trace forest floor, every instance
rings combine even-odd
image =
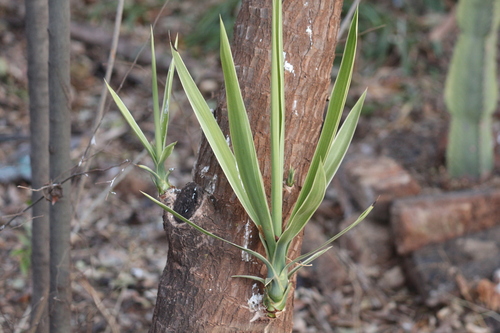
[[[108,99],[104,117],[96,134],[91,133],[100,97],[114,19],[115,1],[72,0],[72,133],[71,152],[76,174],[81,168],[80,164],[90,163],[89,176],[74,178],[72,200],[75,210],[71,235],[72,253],[73,327],[75,332],[146,332],[149,327],[156,299],[158,280],[165,265],[167,249],[162,223],[162,212],[138,191],[154,193],[155,189],[147,175],[134,165],[151,163],[114,105]],[[350,154],[359,154],[391,157],[412,175],[424,190],[430,192],[437,188],[466,186],[449,183],[444,166],[448,117],[442,96],[444,81],[456,34],[449,1],[437,1],[432,5],[410,5],[388,0],[362,6],[360,14],[360,49],[348,105],[368,86],[368,96]],[[484,305],[455,293],[436,304],[428,304],[408,281],[395,250],[390,223],[373,221],[358,230],[354,237],[346,237],[316,265],[301,271],[295,296],[294,332],[382,332],[460,332],[477,333],[500,332],[500,314],[486,309]],[[143,0],[126,5],[121,35],[122,47],[119,51],[111,83],[113,87],[123,86],[119,94],[147,134],[153,134],[150,70],[147,48],[134,68],[132,54],[148,43],[150,24],[159,16],[155,31],[157,54],[168,55],[169,34],[179,33],[187,64],[205,96],[213,104],[222,80],[217,53],[210,45],[217,34],[197,38],[196,23],[221,1],[171,0],[164,9],[158,0]],[[30,201],[29,180],[29,125],[24,8],[17,0],[0,0],[0,225],[25,208]],[[28,211],[0,233],[0,333],[20,332],[29,327],[30,279],[29,261],[31,216]],[[166,165],[176,168],[171,177],[173,184],[179,187],[190,181],[201,132],[180,88],[176,85],[169,129],[170,139],[178,142]],[[337,231],[348,214],[363,209],[347,203],[342,190],[335,181],[305,235],[304,248]],[[163,80],[169,62],[160,56],[158,67]],[[496,112],[494,130],[499,131],[499,118]],[[184,43],[182,39],[195,41],[196,45]],[[497,162],[495,176],[500,171]]]

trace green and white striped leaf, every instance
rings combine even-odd
[[[358,21],[358,9],[356,9],[352,19],[341,63],[330,98],[324,125],[330,130],[324,134],[329,140],[324,140],[329,142],[328,149],[329,151],[331,148],[332,138],[335,137],[340,121],[347,97],[352,77],[357,47]]]
[[[231,277],[236,278],[244,278],[254,280],[259,282],[263,284],[264,286],[265,282],[265,279],[260,277],[248,275],[234,275]]]
[[[325,160],[325,171],[327,186],[329,185],[337,171],[351,143],[361,112],[366,95],[366,89],[350,112],[340,129],[332,144],[332,146]]]
[[[161,123],[160,127],[161,137],[163,138],[162,147],[166,147],[167,135],[167,131],[169,119],[170,111],[171,95],[173,84],[173,79],[175,71],[175,62],[173,57],[169,66],[168,73],[166,81],[164,95],[161,109],[160,122]],[[177,36],[174,43],[174,47],[177,47],[178,41]]]
[[[272,266],[270,262],[264,256],[257,252],[244,247],[227,240],[212,233],[206,230],[189,220],[184,217],[163,203],[146,193],[141,191],[142,194],[159,206],[177,218],[186,223],[192,227],[206,235],[216,239],[220,240],[233,246],[255,257],[260,260],[266,265],[268,269],[272,270]]]
[[[319,256],[318,253],[324,254],[323,253],[330,248],[325,249],[325,247],[352,229],[360,223],[371,211],[376,203],[374,203],[369,207],[359,216],[357,220],[352,223],[334,236],[329,239],[317,248],[314,250],[300,256],[296,258],[288,264],[287,263],[287,268],[291,267],[296,264],[302,262],[302,264],[307,264],[311,262]],[[291,276],[292,272],[291,270],[288,276]]]
[[[112,97],[119,109],[125,119],[135,134],[139,139],[152,158],[156,161],[156,155],[155,151],[150,143],[147,139],[130,112],[121,99],[109,85],[105,80],[105,83]]]
[[[302,189],[295,206],[294,211],[302,205],[314,181],[320,160],[326,161],[328,155],[330,151],[340,122],[352,76],[354,64],[357,42],[358,10],[355,11],[351,24],[338,75],[333,88],[322,131],[307,175]]]
[[[295,264],[297,265],[291,269],[288,273],[288,278],[290,278],[300,269],[307,266],[308,265],[313,261],[322,255],[330,249],[333,247],[328,247],[324,249],[322,249],[313,254],[308,258],[302,261],[294,261],[292,265],[287,265],[286,268],[287,269]]]
[[[271,206],[275,237],[281,236],[282,230],[282,211],[283,191],[285,124],[284,114],[285,110],[285,99],[284,64],[282,22],[282,5],[281,0],[273,0],[272,29],[271,35],[272,40],[271,63],[271,164]]]
[[[161,179],[161,177],[153,170],[147,166],[146,165],[138,164],[137,166],[142,169],[148,172],[155,179]]]
[[[158,160],[158,165],[160,165],[164,163],[166,159],[170,156],[177,142],[174,142],[163,148],[160,158]]]
[[[247,193],[244,188],[238,171],[236,160],[228,145],[224,136],[214,117],[202,95],[188,71],[177,50],[172,47],[172,52],[176,65],[176,69],[185,92],[198,120],[203,131],[223,171],[240,202],[251,219],[256,224],[260,226],[259,216],[252,205]]]
[[[326,178],[323,164],[320,160],[317,170],[316,176],[307,196],[298,209],[294,210],[294,212],[291,216],[289,221],[282,235],[278,240],[277,251],[284,252],[285,257],[289,245],[294,238],[300,233],[321,203],[324,197],[326,190]]]
[[[158,88],[157,76],[156,65],[156,60],[154,44],[154,40],[153,29],[151,25],[151,34],[150,38],[151,42],[151,55],[152,77],[152,87],[153,107],[154,121],[155,129],[154,133],[155,137],[155,150],[156,154],[155,164],[157,164],[159,158],[162,152],[163,148],[163,142],[161,130],[159,103]]]
[[[230,49],[229,42],[222,20],[220,22],[221,30],[220,34],[221,40],[221,46],[220,53],[225,85],[229,125],[232,145],[240,177],[249,199],[249,203],[255,211],[258,217],[258,222],[262,227],[266,240],[270,247],[271,253],[274,251],[274,237],[273,226],[265,192],[264,184],[255,148],[249,120],[247,115]]]

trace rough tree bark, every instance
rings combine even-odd
[[[248,309],[247,300],[254,294],[263,293],[254,281],[230,277],[237,274],[258,275],[265,277],[265,266],[228,245],[205,236],[185,224],[177,222],[165,213],[164,223],[169,245],[167,265],[161,277],[151,332],[292,332],[293,297],[289,298],[286,309],[276,320],[262,319],[250,322],[254,314]],[[330,73],[333,62],[342,4],[342,0],[318,0],[300,1],[288,0],[283,3],[284,34],[286,97],[286,125],[285,166],[292,166],[296,171],[296,185],[285,192],[283,217],[287,218],[296,199],[311,160],[323,120],[323,114],[329,92]],[[233,45],[233,52],[244,99],[246,104],[265,181],[269,187],[270,169],[270,157],[269,138],[271,0],[243,0],[236,24]],[[187,185],[176,198],[172,195],[166,197],[165,202],[190,211],[191,220],[209,230],[236,243],[259,249],[257,232],[242,209],[225,178],[207,142],[203,139],[194,170],[194,182]],[[223,130],[227,133],[228,127],[223,92],[219,96],[219,104],[214,113]],[[300,249],[301,239],[293,244],[292,257],[298,256]]]
[[[50,176],[53,181],[61,181],[68,176],[71,170],[70,151],[71,128],[70,123],[70,106],[71,102],[70,91],[70,9],[69,0],[49,0],[49,65],[50,131],[49,145],[50,163]],[[70,276],[70,244],[71,216],[70,183],[66,182],[62,186],[62,196],[50,209],[50,273],[51,277],[49,306],[50,328],[50,333],[64,333],[71,332],[71,299]]]
[[[32,188],[40,188],[49,181],[49,154],[48,150],[49,132],[49,105],[48,82],[48,0],[27,0],[25,4],[26,10],[26,29],[28,56],[28,73],[30,104],[30,129]],[[31,318],[31,326],[36,328],[37,333],[49,333],[48,300],[50,275],[49,262],[49,206],[47,200],[42,200],[33,207],[32,242],[32,286],[33,292],[31,300],[32,313]],[[32,201],[36,202],[43,194],[39,191],[34,191],[32,195]]]

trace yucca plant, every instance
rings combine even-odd
[[[237,275],[233,277],[247,278],[263,283],[265,290],[263,301],[268,317],[274,318],[277,312],[284,310],[287,298],[291,288],[291,277],[301,268],[310,263],[329,249],[328,245],[360,222],[372,209],[373,205],[360,215],[356,221],[313,251],[292,260],[288,259],[290,244],[299,235],[323,200],[326,189],[334,176],[351,142],[360,114],[366,92],[360,97],[339,129],[340,122],[351,80],[357,42],[357,10],[352,20],[341,65],[330,99],[322,131],[309,169],[290,217],[287,221],[283,221],[282,215],[284,176],[284,154],[285,134],[284,67],[282,33],[282,7],[281,0],[273,0],[272,33],[271,89],[271,187],[270,204],[268,204],[263,180],[248,118],[237,78],[226,31],[221,20],[221,47],[220,54],[225,83],[230,135],[231,149],[207,104],[189,73],[176,48],[172,46],[172,54],[181,83],[206,137],[227,179],[245,210],[259,231],[259,236],[265,250],[264,255],[228,241],[202,228],[150,195],[144,194],[171,214],[205,234],[228,243],[254,256],[267,266],[267,277]],[[287,179],[288,184],[294,180]]]
[[[164,95],[162,104],[160,109],[158,90],[158,86],[153,32],[151,28],[151,35],[152,73],[152,90],[154,121],[155,131],[154,146],[147,138],[136,122],[131,113],[120,98],[107,82],[105,82],[115,102],[123,116],[144,147],[148,152],[154,163],[154,170],[144,165],[139,165],[139,167],[147,171],[151,175],[160,196],[172,187],[168,179],[171,170],[165,168],[165,162],[172,152],[176,142],[171,143],[167,145],[167,132],[170,112],[169,111],[171,99],[172,85],[175,68],[175,60],[171,61],[166,81]]]

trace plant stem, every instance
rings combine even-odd
[[[493,151],[493,136],[491,132],[491,118],[487,117],[483,118],[478,121],[472,121],[466,117],[455,115],[451,120],[449,135],[447,154],[447,166],[449,174],[454,177],[465,175],[478,179],[483,176],[487,175],[493,167],[493,157],[491,152]]]

